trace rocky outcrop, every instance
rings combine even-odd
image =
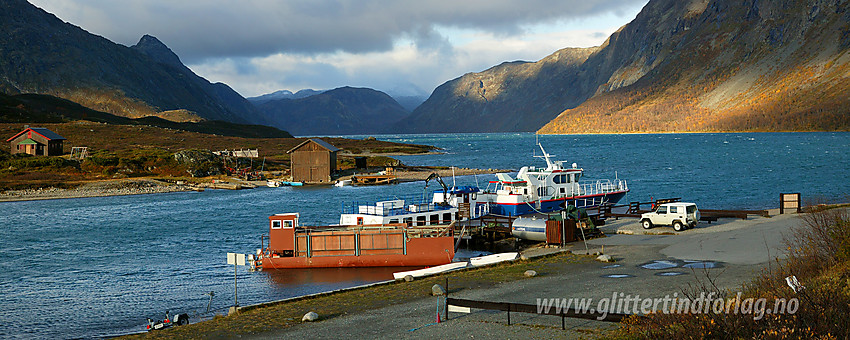
[[[174,159],[180,164],[188,167],[187,172],[193,177],[205,177],[223,174],[224,172],[222,160],[220,156],[214,154],[208,150],[185,150],[177,152],[173,155]]]

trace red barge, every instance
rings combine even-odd
[[[443,220],[417,222],[409,223],[361,224],[346,226],[306,227],[299,226],[299,213],[277,214],[269,217],[269,234],[262,239],[268,238],[268,246],[257,250],[257,255],[252,264],[258,269],[353,267],[433,266],[450,263],[454,256],[454,213],[456,209],[452,209],[451,220],[446,224],[440,224]],[[419,213],[428,213],[420,209]],[[361,223],[364,219],[357,219]]]

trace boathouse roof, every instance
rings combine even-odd
[[[308,143],[312,142],[327,150],[331,152],[335,152],[340,151],[340,149],[318,138],[310,138],[299,144],[291,149],[287,151],[287,153],[291,153],[296,150]]]

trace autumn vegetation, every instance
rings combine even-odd
[[[760,319],[753,314],[731,313],[664,314],[658,313],[627,319],[619,330],[612,334],[612,338],[641,339],[743,339],[747,338],[778,339],[800,338],[813,339],[841,339],[850,334],[850,216],[849,205],[838,206],[815,205],[801,216],[801,225],[790,235],[786,236],[787,259],[774,263],[756,278],[744,286],[742,299],[767,299],[766,308],[773,308],[775,299],[787,301],[795,297],[799,303],[793,313],[777,314],[765,314]],[[693,298],[703,293],[724,297],[728,301],[735,300],[737,293],[718,289],[707,275],[701,284],[682,291],[685,295]],[[792,289],[785,279],[794,276],[802,288]]]

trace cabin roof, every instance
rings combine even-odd
[[[287,151],[287,153],[291,153],[304,145],[308,143],[313,142],[326,149],[331,152],[335,152],[340,151],[340,149],[318,138],[310,138],[299,144],[291,149]]]
[[[13,136],[6,141],[10,142],[22,134],[28,132],[26,131],[31,131],[40,135],[49,140],[65,140],[67,139],[46,128],[27,128]]]

